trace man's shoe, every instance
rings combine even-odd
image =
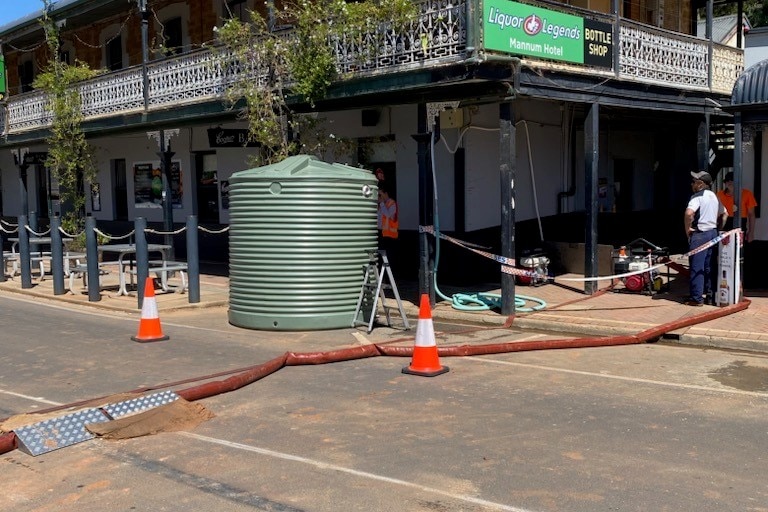
[[[691,299],[684,301],[684,304],[688,306],[692,306],[697,307],[705,305],[702,303],[704,302],[699,302],[695,300]]]

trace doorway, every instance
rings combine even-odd
[[[219,202],[218,187],[217,156],[215,152],[197,152],[195,155],[195,173],[197,188],[197,214],[200,222],[219,223]]]
[[[630,159],[614,159],[614,193],[616,212],[629,212],[633,211],[634,205],[634,161]]]

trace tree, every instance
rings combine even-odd
[[[743,11],[752,26],[755,27],[768,26],[768,4],[762,0],[744,0],[743,7]],[[738,11],[738,4],[735,2],[715,6],[714,11],[714,16],[736,15]]]
[[[93,153],[82,129],[83,118],[79,91],[73,84],[95,77],[99,72],[90,69],[86,64],[77,61],[72,66],[61,60],[60,49],[61,44],[58,26],[50,16],[51,0],[43,0],[44,12],[41,22],[44,30],[49,53],[48,60],[43,72],[35,78],[32,86],[47,93],[52,119],[50,134],[46,141],[48,145],[46,165],[59,184],[62,204],[69,207],[62,219],[62,225],[65,230],[71,232],[80,232],[84,226],[85,210],[85,199],[84,184],[94,182],[96,175],[96,168],[93,162]]]
[[[260,147],[253,164],[262,165],[276,162],[301,152],[320,156],[343,142],[318,130],[320,123],[316,116],[298,115],[290,107],[291,101],[303,101],[311,107],[325,96],[329,87],[338,77],[334,45],[341,40],[365,41],[369,54],[361,57],[371,59],[384,46],[383,37],[408,25],[416,16],[416,6],[409,0],[394,0],[388,1],[366,0],[348,3],[344,0],[301,0],[288,4],[280,11],[271,12],[267,18],[253,11],[247,24],[233,17],[217,30],[218,48],[218,63],[230,81],[225,100],[233,107],[240,106],[240,116],[248,122],[250,139]],[[292,26],[292,31],[274,31],[275,26]]]

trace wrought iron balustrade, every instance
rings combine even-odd
[[[652,27],[620,18],[618,39],[613,50],[619,53],[619,69],[614,71],[557,63],[559,67],[575,72],[605,77],[607,73],[620,80],[637,81],[686,90],[708,90],[729,95],[736,79],[743,70],[743,51],[715,44],[709,63],[709,41]],[[467,20],[469,0],[418,0],[419,18],[408,27],[398,32],[387,30],[380,34],[343,38],[333,42],[340,79],[374,76],[418,69],[427,69],[461,62],[472,56],[467,53],[467,26],[480,20]],[[150,62],[146,67],[148,88],[146,108],[151,111],[187,104],[223,100],[225,89],[235,76],[249,70],[235,66],[223,66],[213,50],[205,49]],[[133,67],[105,74],[79,84],[84,118],[88,120],[145,111],[143,66]],[[0,119],[5,135],[49,127],[52,119],[44,93],[34,92],[10,97]],[[557,9],[606,21],[604,14],[572,9],[560,3]],[[526,63],[534,67],[552,65],[553,61],[527,59]]]

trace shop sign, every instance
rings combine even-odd
[[[239,147],[256,147],[259,145],[254,141],[249,141],[248,129],[235,129],[213,128],[214,129],[207,129],[210,148]]]
[[[607,68],[612,68],[613,60],[613,41],[612,26],[609,24],[506,0],[485,0],[483,21],[484,47],[488,50],[494,50],[516,55],[524,55],[541,58]]]

